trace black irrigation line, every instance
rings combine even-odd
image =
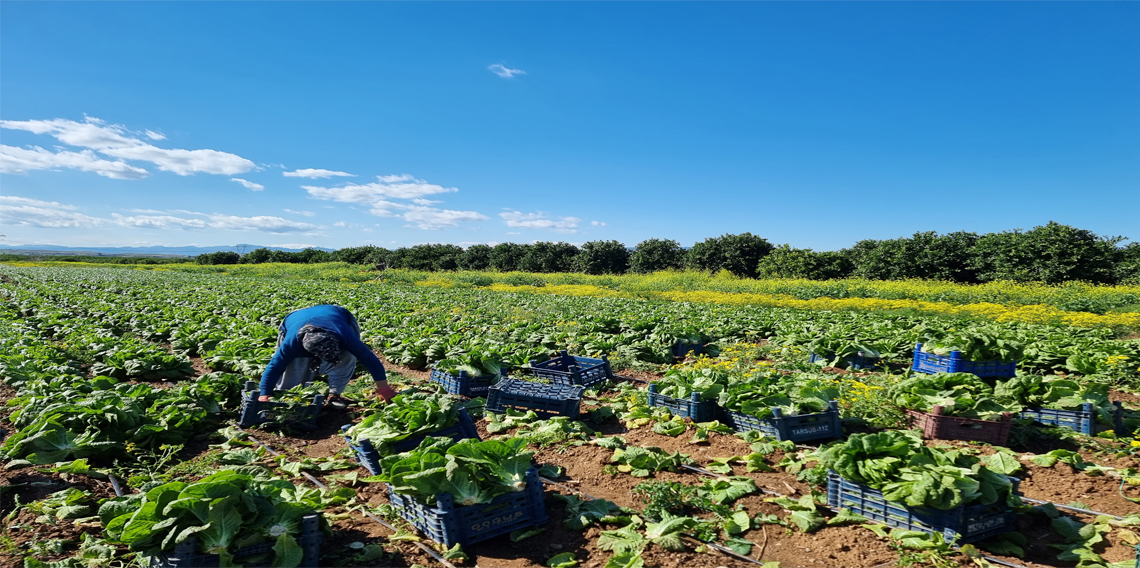
[[[714,541],[708,541],[687,533],[681,533],[686,537],[690,538],[714,549],[730,557],[759,565],[764,563],[747,556],[742,555]],[[580,490],[560,483],[545,477],[540,476],[540,480],[544,482],[581,495],[590,500],[597,500],[598,498],[592,496]]]
[[[458,568],[454,565],[440,555],[430,547],[418,541],[413,541],[414,544],[428,554],[447,568]],[[282,455],[255,438],[236,424],[231,425],[238,431],[246,434],[249,440],[257,444],[275,457]],[[395,527],[368,511],[362,509],[361,513],[367,518],[374,521],[395,533],[397,530]],[[330,488],[318,479],[307,472],[301,471],[301,475],[321,489],[327,490]]]
[[[683,464],[681,467],[709,476],[719,478],[726,478],[727,476],[707,470],[698,466]],[[1001,559],[986,555],[983,555],[982,558],[990,562],[1013,568],[1028,568],[1028,567],[1018,564],[1005,561]],[[782,497],[788,496],[761,488],[759,488],[761,492]],[[831,510],[830,507],[822,506],[824,508]]]

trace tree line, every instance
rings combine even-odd
[[[580,247],[564,242],[506,243],[463,247],[447,244],[426,244],[389,250],[371,245],[345,248],[330,252],[312,248],[295,253],[259,248],[243,255],[227,251],[200,255],[195,260],[201,264],[346,262],[353,264],[427,271],[481,270],[539,272],[580,272],[590,274],[648,273],[670,269],[692,269],[715,272],[725,270],[744,278],[804,278],[816,280],[851,277],[881,280],[932,279],[968,283],[979,283],[1000,280],[1054,283],[1077,281],[1111,284],[1140,282],[1140,242],[1121,247],[1122,237],[1102,237],[1090,231],[1052,222],[1026,231],[1014,230],[988,234],[919,232],[910,237],[885,240],[864,240],[840,251],[822,251],[775,244],[751,233],[731,234],[708,238],[686,249],[671,239],[647,239],[631,249],[617,240],[588,241]]]

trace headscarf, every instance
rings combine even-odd
[[[319,369],[321,361],[334,365],[338,363],[341,350],[340,340],[332,332],[310,324],[306,324],[298,331],[298,335],[305,350],[313,355],[310,366],[314,370]]]

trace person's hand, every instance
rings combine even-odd
[[[377,396],[382,397],[386,402],[397,396],[398,393],[388,385],[384,385],[382,386],[377,386],[376,391]]]
[[[269,396],[267,395],[260,395],[257,400],[260,402],[268,402],[269,400]]]

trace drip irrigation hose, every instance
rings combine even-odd
[[[690,538],[714,549],[728,556],[756,564],[763,564],[763,563],[749,557],[740,554],[714,541],[708,541],[687,533],[682,533],[685,537]],[[581,495],[590,500],[596,500],[598,499],[580,490],[560,483],[540,475],[540,480],[544,482]]]
[[[1020,497],[1024,501],[1040,504],[1051,504],[1057,508],[1095,516],[1107,516],[1119,520],[1123,519],[1123,517],[1108,514],[1081,508],[1064,505],[1048,501],[1029,498],[1025,497]]]
[[[440,555],[432,548],[418,541],[413,541],[414,544],[447,568],[458,568]],[[236,424],[231,424],[236,430],[247,435],[248,439],[262,448],[275,457],[281,456],[280,454],[260,441],[255,438]],[[361,511],[362,515],[369,519],[374,521],[395,533],[397,530],[395,527],[368,511]],[[329,490],[328,486],[307,472],[301,471],[302,476],[322,489]]]
[[[124,495],[120,485],[118,480],[113,474],[109,474],[108,477],[116,496],[120,497]]]

